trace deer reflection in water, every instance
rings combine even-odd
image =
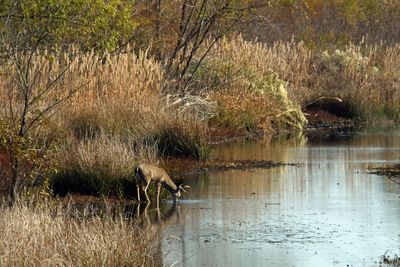
[[[160,225],[166,225],[170,223],[174,218],[178,222],[181,216],[180,205],[174,202],[170,205],[162,205],[161,209],[158,205],[157,207],[152,207],[151,203],[147,202],[148,203],[141,203],[139,202],[136,207],[136,218],[143,218],[147,225],[157,224]]]

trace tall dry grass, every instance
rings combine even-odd
[[[275,95],[282,95],[284,100],[286,90],[289,100],[303,107],[319,97],[339,97],[343,100],[352,116],[360,117],[371,121],[376,117],[383,117],[399,119],[400,113],[399,101],[400,97],[399,83],[400,75],[398,68],[400,61],[400,45],[394,45],[389,47],[363,44],[357,45],[353,44],[347,45],[343,50],[320,51],[307,48],[303,43],[287,42],[278,42],[270,46],[257,42],[245,41],[241,36],[230,39],[225,39],[218,45],[211,56],[211,60],[205,61],[204,76],[209,77],[205,81],[206,86],[214,84],[217,88],[221,84],[229,88],[235,87],[241,89],[262,90],[266,88],[272,101]],[[278,102],[278,110],[275,114],[285,113],[285,109],[290,111],[293,106],[287,104],[287,100]],[[275,90],[280,88],[285,90]]]
[[[198,70],[189,88],[198,95],[169,95],[164,92],[167,82],[161,64],[144,52],[137,54],[127,51],[116,56],[106,55],[101,58],[93,52],[87,53],[71,51],[53,54],[44,51],[33,55],[27,78],[28,84],[32,89],[32,97],[44,95],[34,101],[28,114],[31,119],[49,105],[72,94],[64,105],[55,108],[56,113],[50,113],[32,133],[31,140],[35,140],[35,149],[44,147],[51,150],[54,158],[58,158],[58,177],[67,184],[102,184],[83,191],[102,193],[107,192],[124,192],[123,186],[129,178],[134,165],[142,161],[154,162],[159,157],[189,157],[200,159],[207,157],[207,151],[204,147],[207,139],[207,125],[210,121],[219,126],[250,130],[260,128],[270,132],[291,128],[302,128],[306,122],[301,108],[321,97],[340,97],[353,116],[368,118],[383,116],[400,119],[400,90],[399,86],[400,46],[385,47],[362,45],[348,45],[345,49],[320,52],[308,48],[301,43],[290,42],[286,43],[280,42],[270,46],[257,42],[246,41],[240,36],[224,39],[215,46]],[[19,121],[23,97],[16,82],[18,74],[15,69],[4,69],[0,74],[0,119],[10,126]],[[95,182],[81,183],[91,179]],[[5,76],[5,70],[11,71]]]
[[[269,50],[262,44],[255,42],[248,42],[239,36],[232,39],[224,39],[216,45],[195,77],[195,85],[206,94],[210,94],[212,100],[218,102],[217,115],[214,119],[218,125],[239,129],[261,128],[267,131],[278,131],[289,128],[301,129],[307,121],[301,111],[299,106],[288,97],[288,83],[285,79],[295,78],[292,74],[293,70],[298,68],[306,59],[301,57],[295,57],[295,52],[285,44],[278,44]],[[286,75],[279,75],[273,67],[284,69]],[[294,58],[290,65],[287,58]],[[279,58],[273,54],[279,51]],[[301,50],[301,45],[295,48]],[[306,52],[301,56],[306,57]]]
[[[5,266],[157,266],[161,264],[157,249],[157,232],[154,230],[141,228],[121,216],[113,216],[106,214],[101,216],[97,215],[89,217],[71,216],[74,210],[61,208],[54,208],[49,203],[34,207],[30,207],[25,204],[18,204],[12,209],[1,207],[0,218],[0,233],[2,237],[0,241],[0,265]]]
[[[203,145],[205,138],[204,123],[198,122],[192,117],[183,116],[168,107],[165,102],[165,98],[161,91],[163,76],[160,65],[145,54],[136,55],[131,53],[107,58],[106,63],[100,66],[91,76],[90,82],[75,95],[71,101],[72,105],[67,105],[58,115],[59,127],[68,133],[72,146],[67,147],[56,153],[63,159],[61,166],[62,171],[56,176],[57,182],[55,189],[67,187],[93,194],[110,194],[124,196],[132,196],[134,166],[144,161],[149,162],[155,162],[159,156],[187,156],[200,159]],[[83,61],[83,67],[91,65]]]
[[[54,188],[67,188],[93,194],[112,194],[125,195],[132,187],[134,166],[142,161],[155,162],[159,156],[180,156],[198,158],[204,157],[203,148],[206,134],[204,122],[197,121],[196,117],[187,115],[171,107],[161,89],[164,79],[161,65],[144,52],[137,54],[131,51],[116,56],[106,55],[101,58],[94,53],[84,53],[71,51],[51,56],[45,52],[34,54],[29,69],[28,80],[32,82],[32,98],[45,94],[32,104],[30,114],[34,115],[53,103],[70,95],[67,102],[55,108],[53,113],[49,113],[46,119],[41,121],[41,126],[32,131],[31,138],[42,141],[40,145],[52,143],[51,157],[57,159],[56,174],[53,178]],[[1,77],[0,81],[5,85],[0,87],[1,116],[11,124],[19,121],[19,115],[23,108],[23,96],[14,78],[18,75],[17,71],[10,75]]]

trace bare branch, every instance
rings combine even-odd
[[[59,106],[70,99],[73,95],[86,85],[87,85],[88,82],[82,84],[66,96],[56,101],[48,106],[43,110],[34,118],[30,121],[24,132],[25,135],[42,117],[53,111]]]
[[[54,85],[61,79],[74,61],[79,53],[77,55],[76,53],[71,61],[70,59],[70,61],[57,76],[56,78],[49,83],[45,89],[38,93],[29,103],[29,105],[33,105],[36,101],[40,100],[41,97],[49,91],[50,91],[53,86]]]

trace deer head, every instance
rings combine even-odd
[[[190,186],[181,184],[181,186],[180,184],[176,193],[175,192],[175,197],[180,198],[181,196],[181,190],[184,192],[188,192],[184,189],[186,188],[186,189],[190,188]]]

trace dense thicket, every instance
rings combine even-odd
[[[400,25],[398,22],[400,18],[400,5],[398,1],[392,0],[385,1],[383,0],[276,0],[272,1],[259,1],[259,3],[269,2],[266,6],[257,10],[253,16],[253,20],[250,27],[244,27],[246,34],[250,39],[256,37],[261,41],[265,42],[282,41],[289,41],[293,39],[297,41],[304,41],[310,46],[316,48],[334,48],[348,44],[349,42],[358,43],[364,40],[371,43],[390,45],[397,43],[400,39]]]

